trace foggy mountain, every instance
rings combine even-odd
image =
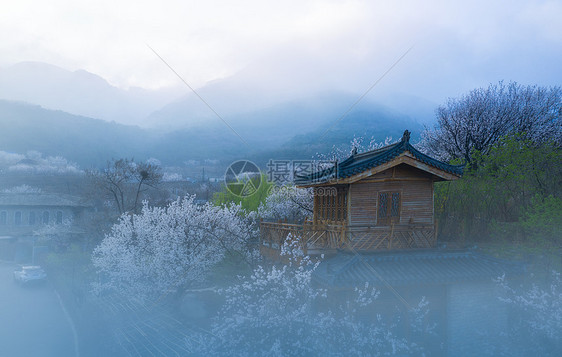
[[[323,123],[313,130],[307,131],[293,136],[275,148],[258,152],[253,158],[258,164],[263,165],[270,159],[308,159],[316,157],[318,153],[328,153],[335,147],[349,149],[350,141],[354,138],[363,138],[366,145],[372,138],[377,142],[384,142],[387,137],[396,140],[400,139],[405,129],[411,130],[413,143],[418,140],[423,127],[420,123],[387,107],[370,103],[359,103],[349,114],[342,116],[345,111],[333,112],[328,116],[329,120]]]
[[[299,98],[273,104],[269,106],[257,105],[257,109],[245,107],[241,107],[237,93],[230,94],[224,93],[223,100],[219,100],[221,90],[210,92],[204,88],[201,92],[207,102],[212,104],[213,109],[245,139],[269,146],[278,144],[294,136],[318,129],[322,125],[342,115],[357,98],[347,93],[337,92],[324,93],[313,96]],[[223,125],[221,120],[198,98],[193,95],[189,95],[164,107],[150,116],[147,120],[152,122],[155,128],[170,130],[185,129],[219,124]]]
[[[61,111],[49,110],[36,105],[0,100],[0,150],[22,154],[32,150],[37,151],[49,156],[61,156],[79,164],[83,168],[103,166],[110,158],[131,157],[141,160],[153,157],[161,160],[163,164],[174,165],[181,165],[184,161],[192,159],[228,159],[248,153],[249,147],[244,146],[223,124],[175,131],[162,134],[135,126],[123,125],[71,114]]]
[[[248,98],[239,98],[235,90],[232,95],[224,92],[222,87],[215,91],[205,87],[199,93],[221,117],[217,117],[196,95],[188,95],[181,99],[167,105],[147,118],[147,123],[164,132],[200,130],[205,127],[224,126],[223,120],[252,147],[258,146],[264,149],[270,149],[286,143],[296,136],[313,137],[317,131],[325,131],[336,122],[343,124],[332,127],[332,131],[338,131],[339,135],[332,135],[331,139],[336,139],[338,144],[343,140],[357,136],[375,136],[384,138],[393,132],[385,130],[393,127],[393,122],[401,128],[405,125],[415,130],[431,120],[434,107],[431,103],[408,97],[402,97],[401,105],[396,99],[388,102],[401,108],[387,106],[368,99],[364,99],[352,107],[359,97],[358,94],[339,91],[328,91],[275,103],[269,98],[270,105],[266,105],[267,99],[257,105],[258,109],[250,109]],[[225,94],[219,101],[221,92]]]
[[[113,157],[132,156],[140,156],[148,152],[148,148],[153,139],[147,132],[139,128],[71,114],[61,111],[48,110],[39,106],[0,100],[0,150],[22,154],[32,150],[51,156],[61,156],[78,163],[81,167],[100,166]]]
[[[280,120],[273,120],[269,126],[266,121],[251,120],[244,125],[233,126],[242,137],[245,143],[220,121],[163,133],[134,126],[129,126],[42,108],[38,106],[0,100],[0,150],[19,153],[35,150],[51,156],[61,156],[78,163],[81,167],[102,166],[109,158],[132,157],[142,160],[152,157],[157,158],[167,165],[180,165],[190,159],[213,159],[227,162],[234,159],[248,158],[263,162],[271,158],[290,158],[309,159],[314,153],[329,150],[334,145],[348,144],[354,136],[374,137],[382,141],[388,135],[398,138],[406,127],[415,135],[420,133],[421,126],[405,116],[399,115],[387,109],[361,105],[338,122],[338,116],[342,111],[334,111],[329,115],[321,111],[315,113],[310,106],[301,112],[299,106],[286,105],[294,111],[283,111],[278,107],[268,112],[257,112],[247,117],[254,118],[277,115]],[[301,133],[288,129],[296,126],[300,120],[304,122]],[[306,122],[306,117],[314,117],[316,121]],[[326,118],[320,123],[320,117]]]
[[[196,95],[185,88],[184,95],[170,102],[177,90],[153,91],[138,89],[123,90],[113,86],[100,77],[82,70],[72,72],[46,63],[24,62],[0,70],[0,100],[0,115],[0,150],[23,153],[32,149],[53,156],[62,156],[77,163],[82,167],[101,166],[109,159],[119,157],[134,157],[141,160],[154,157],[169,165],[180,165],[187,160],[196,159],[229,160],[247,158],[263,163],[272,158],[309,159],[316,153],[329,151],[334,145],[346,145],[356,136],[382,141],[388,136],[398,138],[405,128],[413,132],[414,139],[420,132],[423,124],[432,120],[435,105],[422,99],[404,95],[388,94],[384,97],[371,93],[354,106],[360,94],[341,91],[306,92],[302,88],[289,91],[278,88],[268,88],[261,76],[248,76],[243,73],[209,83],[197,91],[221,118],[217,117]],[[137,126],[122,124],[134,122]]]
[[[124,90],[111,85],[102,77],[84,70],[70,71],[50,64],[38,62],[21,62],[8,67],[0,68],[0,99],[24,102],[39,105],[46,109],[61,110],[67,113],[164,131],[207,126],[221,121],[189,88],[183,86],[157,90],[148,90],[134,87]],[[362,94],[342,91],[312,90],[287,83],[275,86],[267,79],[270,73],[253,73],[243,70],[235,75],[208,83],[197,91],[210,106],[223,118],[234,125],[248,128],[272,125],[270,133],[285,138],[315,129],[324,121],[328,121],[345,112]],[[432,121],[435,104],[424,99],[401,93],[381,93],[371,93],[361,102],[376,107],[384,105],[395,111],[409,116],[420,122]]]
[[[187,87],[184,95],[150,114],[140,125],[161,130],[171,130],[202,126],[221,121],[213,111],[230,124],[250,129],[249,135],[257,128],[270,127],[274,130],[269,134],[292,137],[317,128],[324,123],[342,115],[363,95],[367,94],[358,105],[373,111],[383,106],[398,114],[409,116],[417,122],[424,123],[433,122],[435,109],[437,104],[426,99],[403,93],[374,91],[368,93],[343,90],[302,88],[297,84],[293,87],[286,83],[276,86],[267,79],[275,74],[267,73],[257,77],[255,73],[249,74],[243,71],[233,76],[213,81],[196,90],[203,101]]]
[[[47,63],[35,62],[22,62],[8,67],[0,68],[0,99],[26,102],[39,105],[45,108],[64,111],[69,113],[126,124],[135,124],[153,112],[174,99],[177,94],[176,90],[164,90],[152,91],[139,88],[132,88],[124,90],[111,85],[104,79],[99,76],[83,70],[71,71]]]

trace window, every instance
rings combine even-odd
[[[383,225],[387,225],[393,223],[397,223],[400,221],[401,199],[399,192],[382,192],[379,194],[378,209],[378,224]]]
[[[390,213],[391,217],[399,217],[400,215],[400,193],[392,193],[391,196],[391,211]]]
[[[35,225],[36,221],[36,217],[35,212],[34,213],[33,211],[29,213],[29,225]]]
[[[49,222],[49,213],[48,211],[44,211],[43,214],[43,218],[42,223],[44,224],[48,224]]]
[[[62,224],[63,216],[63,215],[62,211],[57,211],[56,214],[56,224]]]
[[[7,223],[7,213],[6,211],[2,211],[1,213],[0,211],[0,225],[6,225]]]
[[[15,214],[14,218],[15,220],[15,225],[18,226],[22,224],[22,212],[20,211],[16,211]]]
[[[314,191],[314,209],[315,219],[320,220],[343,221],[347,218],[347,193],[345,189],[333,187],[322,187]]]

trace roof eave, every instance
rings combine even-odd
[[[353,155],[343,161],[339,165],[338,170],[333,177],[326,176],[326,169],[315,181],[305,179],[295,183],[297,187],[305,188],[327,186],[338,184],[350,184],[371,176],[400,164],[406,164],[429,173],[434,177],[435,181],[448,181],[455,180],[461,177],[462,173],[462,168],[448,164],[432,158],[419,151],[407,141],[403,141],[372,152],[374,156],[364,161],[355,159],[368,156],[367,153]],[[382,161],[381,165],[376,163]]]
[[[351,184],[387,170],[401,164],[406,164],[431,174],[436,178],[436,181],[449,181],[459,179],[460,175],[437,168],[422,162],[417,159],[410,153],[407,150],[395,158],[385,163],[359,173],[351,176],[334,180],[324,182],[303,184],[297,184],[297,187],[304,187],[302,188],[313,187],[328,186],[338,184]]]

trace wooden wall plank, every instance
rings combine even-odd
[[[369,180],[361,181],[350,185],[351,196],[350,209],[350,224],[377,224],[377,214],[378,194],[383,191],[396,192],[401,192],[401,205],[400,224],[416,223],[433,224],[434,220],[433,215],[433,182],[430,176],[420,170],[405,168],[397,168],[395,174],[396,178],[384,181],[374,182]],[[386,177],[392,176],[392,170],[387,170]]]

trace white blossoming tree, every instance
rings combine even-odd
[[[477,88],[457,98],[449,98],[444,105],[439,106],[436,111],[437,123],[433,128],[426,128],[422,134],[421,148],[428,154],[441,160],[462,159],[472,164],[474,151],[478,151],[485,154],[506,135],[518,134],[523,138],[535,143],[553,142],[559,147],[562,143],[562,89],[558,87],[527,86],[512,82],[505,84],[501,81],[497,84],[491,84],[485,88]]]
[[[187,347],[196,355],[253,356],[280,356],[329,355],[334,356],[408,354],[419,354],[423,351],[420,346],[398,335],[393,331],[394,326],[385,323],[381,317],[374,316],[372,320],[365,320],[365,312],[371,309],[379,293],[367,284],[362,289],[356,289],[357,298],[326,309],[326,305],[333,305],[333,299],[329,298],[327,290],[313,286],[313,275],[318,263],[314,262],[300,250],[298,238],[286,240],[281,252],[288,261],[287,265],[266,267],[258,266],[250,277],[223,291],[226,299],[225,305],[215,320],[210,333],[193,334],[186,342]],[[414,323],[419,325],[427,311],[427,302],[423,299],[419,306],[412,311]]]
[[[66,251],[66,249],[70,247],[71,243],[71,237],[73,229],[72,219],[66,219],[60,224],[51,223],[49,224],[43,225],[39,228],[33,231],[33,235],[42,243],[49,243],[54,252],[59,252]]]
[[[313,207],[313,194],[312,189],[307,189],[297,188],[293,186],[273,186],[265,200],[258,208],[258,216],[263,219],[271,221],[286,220],[290,222],[300,222],[304,221],[306,217],[312,217]]]
[[[245,219],[240,206],[217,207],[210,204],[196,205],[193,196],[179,199],[165,207],[149,207],[145,201],[141,213],[134,215],[123,215],[93,252],[93,264],[100,274],[100,282],[94,286],[96,291],[113,290],[132,296],[147,298],[154,297],[171,291],[180,292],[190,286],[204,281],[212,267],[224,258],[226,254],[249,254],[250,250],[247,246],[255,233],[254,225]]]
[[[504,275],[496,281],[505,290],[505,295],[499,299],[513,307],[515,314],[512,323],[512,331],[508,331],[512,342],[509,346],[508,353],[516,353],[522,355],[530,354],[543,355],[562,355],[562,342],[560,338],[562,331],[562,278],[560,273],[552,271],[548,284],[539,285],[533,284],[527,289],[515,288],[509,285]]]

